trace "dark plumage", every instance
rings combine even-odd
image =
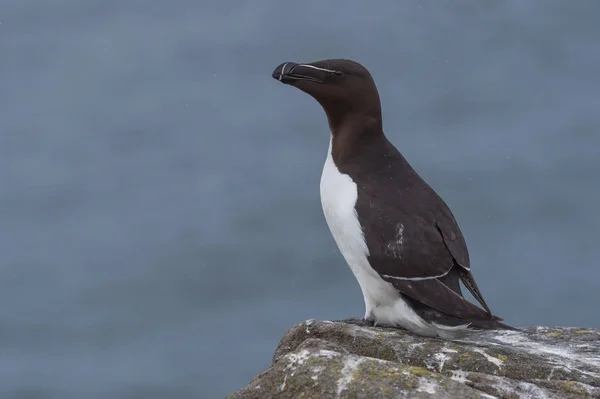
[[[360,64],[350,60],[334,59],[305,64],[285,63],[277,67],[273,73],[274,78],[294,86],[314,97],[326,112],[332,137],[330,156],[341,176],[349,176],[356,187],[356,199],[354,207],[368,250],[368,263],[381,279],[391,284],[397,291],[399,296],[425,321],[452,327],[470,323],[471,328],[486,329],[514,329],[502,323],[502,319],[492,314],[479,289],[471,272],[469,256],[465,241],[453,214],[444,201],[416,172],[402,155],[388,140],[383,131],[381,109],[378,92],[370,73]],[[377,319],[377,304],[365,294],[367,308],[366,318]],[[373,284],[366,288],[369,277],[364,277],[358,265],[350,265],[359,280],[364,294]],[[463,297],[459,282],[460,280],[482,306],[478,307]],[[343,230],[337,233],[332,230],[340,248],[345,253],[340,243],[347,239]],[[345,248],[347,260],[356,258],[353,253],[347,256],[352,249]]]

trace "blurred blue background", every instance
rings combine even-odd
[[[475,276],[491,308],[513,325],[562,325],[599,327],[600,126],[599,1],[509,0],[501,2],[441,1],[324,2],[153,0],[1,0],[0,15],[0,398],[219,398],[239,389],[268,364],[277,342],[287,328],[308,318],[337,319],[364,314],[360,289],[335,246],[321,214],[318,185],[329,139],[325,114],[311,97],[271,79],[272,69],[282,61],[309,61],[337,57],[354,58],[372,71],[382,96],[385,132],[418,171],[451,206],[468,241]]]

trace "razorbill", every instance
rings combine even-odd
[[[344,59],[331,59],[302,64],[287,61],[276,67],[272,74],[273,78],[302,90],[318,101],[326,113],[330,130],[329,148],[320,183],[320,195],[325,219],[339,249],[358,281],[364,297],[365,309],[363,324],[401,327],[419,335],[452,339],[471,331],[495,329],[513,329],[491,313],[472,275],[466,242],[450,209],[432,188],[421,178],[383,133],[379,94],[371,74],[359,63]],[[460,286],[461,281],[483,308],[478,307],[464,298]]]

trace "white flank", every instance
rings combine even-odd
[[[450,330],[427,322],[414,312],[391,284],[382,279],[378,273],[370,266],[367,258],[369,254],[362,229],[359,222],[355,207],[358,196],[357,186],[350,176],[340,172],[333,161],[331,150],[332,144],[330,139],[329,147],[320,182],[320,192],[323,211],[328,226],[338,247],[356,278],[361,288],[365,304],[365,318],[373,318],[377,324],[397,325],[420,335],[433,337],[442,336],[446,338],[454,332],[454,328]],[[404,226],[397,220],[398,224],[398,240],[402,246],[403,240]],[[465,329],[467,326],[459,326],[456,330]]]

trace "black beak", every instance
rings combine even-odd
[[[292,62],[285,62],[276,67],[272,74],[273,78],[287,84],[290,84],[296,81],[309,81],[319,83],[325,83],[327,76],[331,73],[337,73],[334,71],[316,67],[309,64],[299,64]]]

